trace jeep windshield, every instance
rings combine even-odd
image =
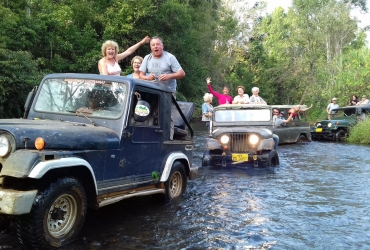
[[[335,113],[335,117],[342,117],[349,116],[353,115],[352,116],[356,115],[356,108],[352,108],[348,109],[333,109],[335,110],[331,111]]]
[[[71,79],[55,78],[55,79],[46,79],[40,87],[41,89],[36,101],[35,102],[35,110],[39,112],[44,112],[69,114],[73,113],[106,118],[118,118],[122,114],[127,87],[125,83],[87,79]]]
[[[263,121],[265,122],[270,121],[271,117],[271,110],[269,109],[220,109],[222,110],[217,110],[215,113],[214,120],[217,122],[252,122]]]

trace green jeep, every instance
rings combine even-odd
[[[369,114],[370,110],[370,105],[359,105],[357,106],[351,106],[343,107],[338,109],[334,109],[335,114],[333,115],[331,120],[322,120],[315,123],[311,128],[311,135],[313,140],[317,140],[321,139],[328,140],[342,141],[346,137],[348,136],[349,130],[351,127],[355,125],[358,121],[365,120]]]

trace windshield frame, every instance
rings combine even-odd
[[[263,123],[271,121],[272,118],[271,109],[265,108],[260,108],[258,109],[254,108],[248,109],[244,108],[242,109],[219,109],[215,110],[214,114],[213,121],[217,123],[243,123],[248,122],[259,123],[257,122]]]
[[[40,85],[32,106],[34,112],[40,114],[42,113],[66,116],[76,116],[76,110],[80,110],[77,115],[82,116],[87,116],[99,119],[119,119],[123,114],[125,107],[129,89],[128,83],[124,81],[117,81],[83,78],[54,77],[44,79]],[[90,107],[91,101],[89,101],[95,98],[97,107]]]

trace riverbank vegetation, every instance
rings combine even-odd
[[[252,86],[258,86],[262,97],[270,104],[314,104],[313,108],[307,112],[307,119],[312,121],[325,117],[325,109],[332,97],[338,98],[340,106],[346,106],[352,94],[370,96],[370,51],[366,44],[366,33],[358,27],[358,21],[349,14],[353,8],[368,10],[365,1],[305,0],[293,0],[293,5],[288,11],[278,8],[271,14],[262,14],[265,6],[262,2],[250,7],[245,3],[243,8],[233,9],[233,1],[225,0],[124,0],[79,0],[32,0],[12,1],[0,0],[0,15],[3,21],[0,30],[0,118],[22,116],[23,103],[28,93],[41,79],[44,74],[65,72],[98,73],[97,63],[101,55],[101,44],[108,39],[117,41],[122,51],[147,35],[152,36],[156,35],[163,38],[165,49],[174,54],[186,72],[186,77],[178,82],[178,99],[196,102],[200,109],[203,94],[207,91],[205,78],[211,76],[214,89],[221,92],[223,85],[230,86],[232,96],[236,95],[236,86],[243,85],[249,95]],[[120,63],[125,75],[130,73],[130,57]],[[149,46],[143,46],[131,56],[139,55],[144,56],[150,52]]]
[[[370,119],[366,119],[366,120],[357,123],[350,131],[350,133],[347,139],[345,139],[349,142],[353,143],[370,144],[370,137],[367,135],[370,135]]]

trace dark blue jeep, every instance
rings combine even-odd
[[[82,74],[53,74],[45,77],[38,88],[34,89],[29,95],[25,106],[26,112],[23,119],[8,119],[0,120],[0,227],[5,227],[13,216],[20,241],[27,247],[37,249],[61,246],[73,240],[78,235],[86,216],[87,207],[98,208],[130,197],[154,194],[162,194],[166,201],[178,197],[186,191],[187,180],[197,177],[197,168],[192,166],[194,145],[192,127],[188,124],[194,110],[194,103],[176,102],[169,88],[163,84],[130,78]]]

